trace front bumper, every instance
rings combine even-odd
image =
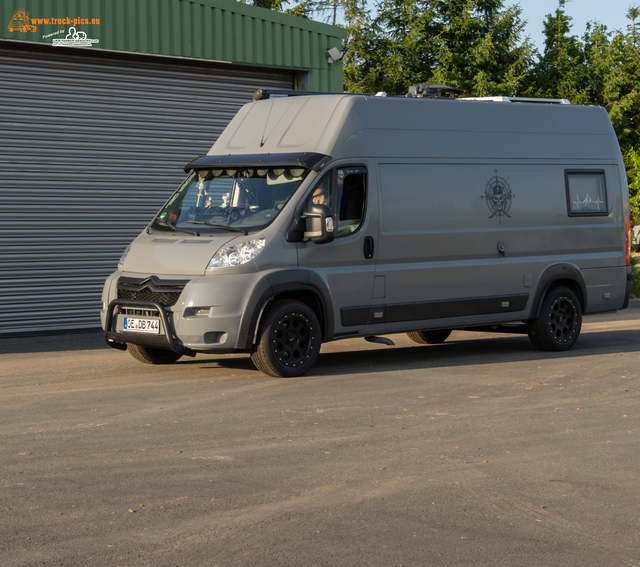
[[[173,328],[166,311],[160,303],[150,301],[115,299],[109,303],[106,313],[105,328],[105,340],[108,345],[119,350],[126,350],[126,343],[131,343],[149,347],[169,349],[179,354],[194,357],[196,352],[178,343],[173,333]],[[161,325],[159,334],[140,334],[118,330],[114,330],[114,314],[116,309],[120,310],[122,308],[131,308],[142,313],[147,312],[152,312],[151,319],[160,318]]]
[[[152,278],[143,274],[124,274],[118,271],[107,280],[103,294],[104,309],[101,315],[106,342],[114,348],[125,349],[128,342],[152,348],[163,348],[191,356],[198,352],[219,354],[249,351],[253,342],[253,336],[261,308],[273,292],[267,280],[260,273],[231,274],[220,276],[196,277],[187,282],[175,304],[169,306],[164,300],[149,298],[118,298],[118,281],[123,276],[130,280],[137,278],[143,280]],[[124,330],[123,317],[139,317],[158,320],[161,328],[159,334],[141,333]],[[168,284],[168,277],[162,276],[158,280]]]

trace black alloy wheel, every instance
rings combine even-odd
[[[577,340],[581,329],[582,315],[580,302],[572,290],[563,286],[552,289],[545,298],[542,304],[540,316],[527,324],[528,335],[533,345],[544,351],[560,351],[569,350]]]
[[[317,359],[320,350],[321,340],[321,332],[318,320],[312,309],[302,302],[289,300],[276,304],[264,317],[258,342],[251,354],[252,360],[258,369],[270,376],[291,377],[300,376],[308,372]]]

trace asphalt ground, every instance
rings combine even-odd
[[[394,347],[353,340],[326,344],[311,374],[297,379],[273,379],[258,373],[245,355],[200,356],[167,366],[142,365],[126,353],[108,348],[99,333],[0,340],[0,565],[9,567],[196,566],[582,566],[640,566],[640,303],[624,311],[585,318],[582,334],[574,349],[565,353],[536,352],[525,336],[455,332],[444,345],[417,346],[403,336],[392,336]]]

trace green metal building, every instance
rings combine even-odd
[[[0,209],[3,219],[0,225],[0,337],[27,332],[50,332],[98,327],[102,281],[114,269],[121,253],[147,223],[184,177],[183,166],[197,156],[205,154],[233,115],[259,87],[338,92],[342,90],[342,62],[330,63],[325,51],[341,47],[346,34],[343,29],[227,0],[0,0]]]

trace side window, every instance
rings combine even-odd
[[[340,168],[327,172],[307,198],[303,209],[308,212],[312,205],[326,205],[332,212],[337,221],[337,229],[336,238],[347,236],[357,231],[363,223],[366,199],[366,169],[362,167],[350,167],[348,168]]]
[[[589,216],[608,215],[608,209],[605,176],[605,172],[601,170],[567,170],[565,173],[565,180],[568,212],[569,216]]]
[[[325,205],[332,209],[334,200],[334,176],[333,172],[328,172],[315,187],[305,204],[304,209],[308,211],[312,205]]]
[[[362,167],[355,168],[340,168],[337,170],[338,186],[338,192],[340,199],[338,210],[338,224],[337,237],[346,236],[355,232],[359,229],[362,224],[364,218],[366,198],[366,170]]]

